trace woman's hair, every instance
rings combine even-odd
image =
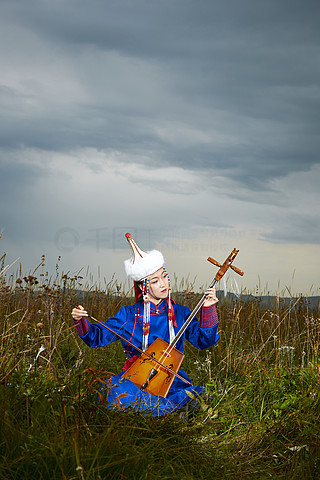
[[[142,293],[143,285],[143,280],[139,281],[135,281],[134,283],[135,285],[135,289],[136,301],[139,302],[143,302],[143,291]]]

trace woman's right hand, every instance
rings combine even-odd
[[[77,321],[81,319],[83,317],[87,317],[88,315],[87,311],[80,305],[77,307],[73,308],[72,312],[71,313],[73,319]]]

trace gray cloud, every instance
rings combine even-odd
[[[319,244],[318,190],[319,178],[319,61],[319,2],[311,0],[258,1],[254,0],[196,1],[187,0],[137,1],[71,0],[60,2],[33,0],[1,1],[0,56],[2,71],[0,83],[0,215],[8,243],[27,250],[46,247],[51,251],[69,255],[76,242],[84,253],[126,248],[123,225],[132,225],[138,241],[151,249],[160,237],[173,249],[211,245],[216,236],[221,246],[234,240],[244,241],[245,232],[250,229],[267,244]]]
[[[277,224],[275,228],[269,233],[265,234],[262,236],[264,240],[275,243],[293,244],[291,243],[311,245],[309,244],[319,245],[320,241],[320,218],[315,218],[315,216],[307,211],[304,215],[290,214],[283,218],[281,223]]]
[[[220,42],[227,38],[238,38],[245,31],[248,39],[258,45],[264,37],[265,30],[268,29],[272,40],[287,39],[301,43],[319,39],[317,16],[319,5],[316,0],[285,0],[280,3],[274,0],[258,3],[253,0],[243,1],[240,10],[237,0],[219,1],[214,3],[209,0],[196,2],[189,0],[172,1],[166,0],[160,3],[153,1],[139,0],[133,4],[128,0],[120,2],[93,0],[90,4],[76,0],[57,5],[56,3],[33,0],[25,1],[21,0],[4,4],[4,10],[12,18],[35,27],[56,40],[62,39],[70,43],[92,44],[116,48],[123,46],[123,50],[131,53],[135,51],[146,52],[161,46],[165,49],[165,57],[176,52],[189,51],[191,45],[196,45],[205,38],[211,37]],[[166,44],[177,48],[165,48]],[[189,33],[198,33],[195,38]],[[293,25],[296,30],[292,30]],[[147,37],[150,41],[146,42]]]
[[[174,164],[193,169],[214,169],[254,190],[268,187],[268,180],[285,175],[288,169],[307,170],[318,161],[319,141],[317,133],[319,129],[319,65],[315,58],[319,37],[317,21],[318,3],[312,1],[270,2],[258,3],[251,0],[242,3],[240,9],[237,2],[178,2],[152,3],[144,1],[119,3],[95,1],[90,3],[72,2],[58,6],[50,2],[15,2],[5,5],[4,14],[21,28],[21,39],[28,34],[47,43],[48,58],[43,57],[43,65],[50,64],[50,52],[70,58],[74,76],[80,71],[79,84],[89,95],[71,102],[63,97],[56,100],[43,97],[44,109],[40,114],[26,99],[37,96],[37,85],[29,86],[29,94],[16,93],[2,129],[1,142],[9,147],[20,145],[50,150],[89,147],[120,150],[124,152],[154,152],[147,160],[152,163]],[[185,146],[182,138],[171,141],[158,133],[158,127],[170,120],[181,129],[199,129],[208,140],[195,139],[193,144]],[[156,80],[158,74],[158,80],[147,94],[144,86]],[[16,109],[20,94],[23,108],[22,113]],[[152,73],[147,82],[143,76]],[[133,101],[133,91],[138,101]]]

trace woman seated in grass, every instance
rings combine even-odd
[[[162,253],[156,250],[145,252],[140,249],[132,238],[130,234],[125,234],[132,249],[133,256],[124,262],[127,276],[134,281],[136,304],[122,307],[116,314],[105,323],[114,332],[111,332],[98,323],[89,323],[86,318],[88,314],[82,306],[72,309],[72,317],[78,333],[84,342],[90,347],[100,347],[108,345],[118,339],[115,333],[121,336],[121,343],[128,358],[125,363],[122,372],[106,381],[106,393],[105,402],[111,407],[125,409],[131,407],[140,412],[149,412],[156,416],[184,409],[191,402],[190,397],[196,397],[204,393],[204,388],[199,386],[193,386],[190,379],[184,371],[180,369],[165,397],[151,393],[123,376],[128,369],[140,356],[139,350],[145,352],[154,341],[159,338],[170,344],[191,312],[189,308],[175,303],[171,298],[171,293],[169,277],[164,267],[164,259]],[[200,312],[200,323],[195,317],[191,322],[176,344],[176,349],[183,353],[185,338],[198,349],[205,349],[215,344],[219,338],[217,331],[218,321],[215,305],[218,301],[215,288],[207,289],[205,301]],[[152,385],[152,380],[150,380],[150,390]]]

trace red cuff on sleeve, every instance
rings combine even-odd
[[[77,320],[73,319],[74,324],[79,335],[79,336],[83,336],[87,334],[89,330],[89,324],[85,317],[83,317],[79,320]]]
[[[219,322],[216,310],[215,305],[214,305],[206,307],[202,307],[200,315],[200,327],[203,328],[207,328],[216,326]]]

